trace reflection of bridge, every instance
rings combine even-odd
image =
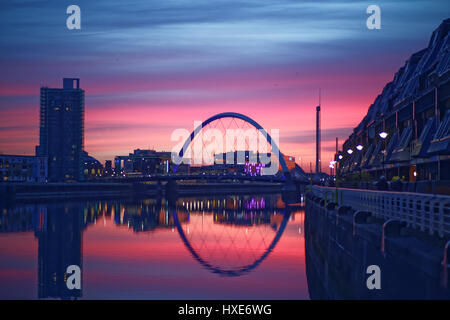
[[[269,205],[254,210],[246,207],[247,202],[240,201],[230,208],[225,199],[222,203],[223,210],[219,206],[208,209],[204,208],[209,212],[214,213],[214,223],[218,223],[223,224],[223,228],[232,228],[250,226],[255,226],[253,213],[254,211],[258,219],[262,219],[261,223],[270,226],[275,234],[273,238],[259,256],[254,259],[251,263],[247,263],[234,267],[226,267],[213,262],[208,259],[209,257],[202,256],[201,250],[189,238],[189,230],[185,231],[179,218],[179,211],[174,207],[171,209],[173,220],[183,243],[195,259],[205,268],[214,273],[227,277],[236,277],[248,273],[257,267],[266,259],[276,246],[282,235],[291,216],[291,207],[286,205],[279,209],[279,201],[263,201]],[[271,225],[271,218],[276,211],[282,213],[282,219],[275,225]],[[236,241],[236,237],[232,236],[230,240],[232,245]],[[186,208],[192,207],[186,202]],[[200,241],[204,244],[204,238]],[[255,199],[251,198],[250,203]],[[198,210],[204,210],[199,207]],[[203,231],[203,224],[202,222],[202,233]],[[241,214],[242,217],[236,216]]]
[[[242,275],[256,268],[259,264],[265,260],[270,253],[275,247],[282,235],[289,220],[290,213],[284,212],[284,217],[282,222],[274,238],[263,254],[257,259],[253,263],[246,265],[233,269],[225,269],[218,266],[214,265],[205,259],[200,256],[189,241],[180,224],[178,218],[177,211],[173,209],[173,217],[178,231],[182,240],[187,248],[195,259],[203,266],[207,269],[214,273],[219,274],[223,276],[234,277]]]

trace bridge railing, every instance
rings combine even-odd
[[[387,219],[395,219],[404,222],[410,227],[432,234],[436,234],[442,237],[450,238],[450,196],[418,193],[392,192],[365,190],[313,186],[312,189],[313,194],[330,201],[334,201],[341,205],[346,205],[351,206],[354,210],[369,211],[376,217]]]

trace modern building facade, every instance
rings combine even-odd
[[[14,155],[0,155],[0,181],[7,182],[46,182],[47,178],[47,158],[45,157],[32,156]]]
[[[36,149],[37,156],[44,156],[48,158],[48,171],[49,181],[60,181],[83,180],[83,160],[84,132],[84,100],[85,96],[84,91],[80,87],[80,83],[79,79],[71,78],[63,78],[63,88],[54,88],[42,87],[40,94],[40,144]]]
[[[127,156],[116,156],[114,162],[115,166],[114,171],[114,175],[149,175],[157,173],[159,174],[163,174],[171,172],[171,152],[158,152],[154,150],[148,150],[136,149]]]
[[[362,175],[372,178],[378,178],[383,175],[389,180],[398,177],[410,182],[423,181],[443,181],[450,180],[450,39],[449,33],[450,27],[450,19],[447,19],[434,31],[429,43],[428,47],[412,55],[406,63],[395,75],[394,79],[385,86],[382,92],[370,107],[367,114],[343,145],[343,150],[335,157],[339,164],[339,174],[343,176]]]

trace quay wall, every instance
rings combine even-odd
[[[305,249],[308,283],[311,299],[450,299],[448,276],[448,265],[442,265],[447,239],[434,236],[407,227],[403,224],[396,224],[374,216],[370,212],[358,211],[344,204],[340,206],[335,203],[316,196],[312,192],[308,192],[305,197]],[[369,290],[366,282],[369,276],[366,269],[371,265],[380,266],[381,278],[381,290]]]
[[[160,184],[154,183],[103,183],[81,182],[76,182],[72,183],[0,183],[0,201],[29,201],[61,199],[84,199],[130,197],[142,197],[167,196],[191,196],[221,194],[269,193],[276,193],[281,192],[283,184],[277,183],[255,182],[249,183],[175,183],[173,190],[166,187],[167,183]]]

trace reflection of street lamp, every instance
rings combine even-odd
[[[383,155],[383,161],[382,165],[385,178],[387,179],[385,166],[386,148],[386,139],[388,135],[388,133],[384,131],[383,131],[379,133],[379,135],[384,142],[383,141],[384,146]]]

